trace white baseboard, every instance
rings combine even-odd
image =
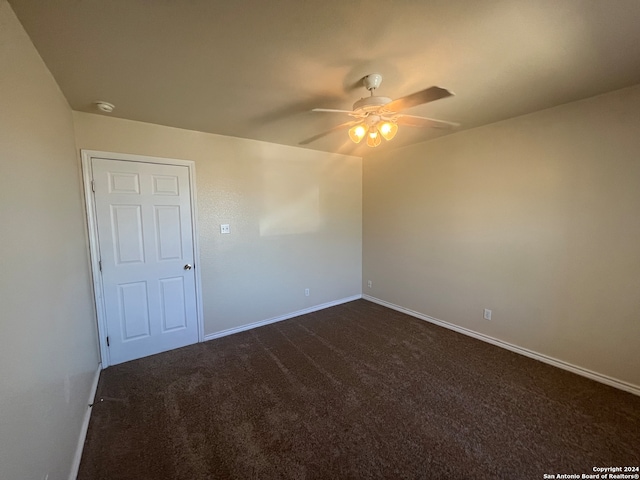
[[[361,294],[321,304],[297,311],[279,316],[229,329],[214,333],[205,335],[203,340],[207,341],[245,331],[255,328],[267,325],[324,309],[352,301],[363,298]]]
[[[88,429],[92,408],[90,407],[94,402],[100,373],[102,369],[100,364],[98,364],[91,387],[88,398],[87,405],[74,457],[71,470],[69,476],[69,480],[76,480],[78,473],[85,441]]]
[[[571,372],[593,380],[636,395],[640,396],[640,386],[636,385],[577,366],[549,356],[530,350],[460,326],[422,314],[418,312],[365,294],[361,297],[364,299],[423,320],[463,334],[534,359]]]

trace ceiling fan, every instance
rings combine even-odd
[[[380,86],[383,77],[379,74],[369,74],[362,79],[364,87],[370,91],[370,96],[362,98],[354,103],[352,111],[332,109],[315,108],[312,112],[344,113],[355,119],[341,124],[329,130],[302,141],[299,145],[306,145],[337,130],[348,129],[349,136],[354,143],[360,143],[366,136],[366,144],[371,147],[377,147],[381,142],[381,137],[388,141],[396,135],[399,125],[414,127],[449,128],[460,126],[457,123],[406,114],[400,112],[409,108],[454,95],[451,91],[435,86],[430,87],[395,100],[387,97],[373,95],[375,90]]]

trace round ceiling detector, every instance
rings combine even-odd
[[[96,101],[95,104],[99,110],[105,113],[112,113],[115,107],[113,104],[107,102],[101,101]]]

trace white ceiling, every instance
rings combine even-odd
[[[640,83],[640,0],[632,0],[274,0],[9,0],[12,6],[74,110],[96,112],[93,102],[101,99],[116,104],[113,116],[176,127],[292,145],[351,118],[337,114],[309,112],[313,107],[350,109],[354,101],[369,93],[355,84],[367,73],[382,73],[384,80],[377,94],[397,98],[436,84],[455,92],[456,96],[413,108],[405,112],[462,123],[461,129],[470,128]],[[352,144],[343,130],[312,143],[305,148],[364,155],[369,147]],[[402,127],[395,139],[379,149],[427,140],[447,132]]]

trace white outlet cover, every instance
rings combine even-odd
[[[484,313],[483,315],[484,319],[489,320],[491,320],[492,314],[492,310],[488,309],[484,309]]]
[[[220,226],[220,230],[221,234],[229,234],[230,232],[230,225],[228,224],[221,224]]]

